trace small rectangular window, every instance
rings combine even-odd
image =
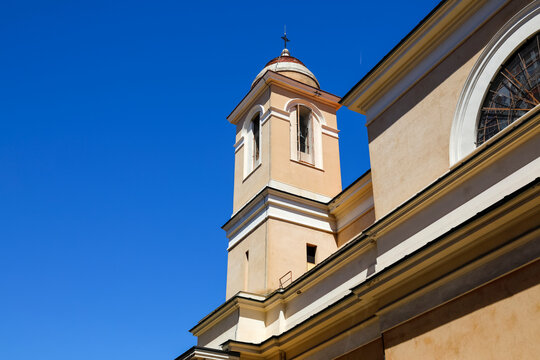
[[[307,252],[307,269],[309,270],[315,266],[316,256],[316,251],[317,247],[313,245],[307,244],[306,248]]]

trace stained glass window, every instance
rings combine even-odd
[[[537,33],[515,52],[501,68],[491,84],[481,109],[477,132],[477,147],[485,142],[540,103],[540,33]]]

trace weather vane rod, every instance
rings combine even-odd
[[[284,47],[286,50],[287,46],[287,42],[291,42],[290,41],[287,37],[286,30],[286,24],[284,27],[284,35],[280,38],[284,40]]]

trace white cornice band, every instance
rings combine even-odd
[[[237,244],[267,219],[272,218],[282,220],[293,223],[327,232],[336,232],[335,218],[328,213],[327,206],[305,199],[295,199],[291,196],[268,188],[262,198],[254,203],[250,208],[245,210],[245,214],[240,215],[237,219],[234,218],[224,226],[229,243],[229,250]]]
[[[322,134],[323,134],[339,139],[339,134],[338,136],[339,130],[328,127],[323,125],[321,130]]]
[[[459,46],[463,39],[472,33],[494,13],[508,1],[504,0],[479,0],[471,1],[449,0],[433,16],[424,23],[396,49],[365,79],[361,83],[356,85],[350,94],[344,98],[343,104],[352,110],[366,115],[367,119],[366,125],[370,124],[402,94],[416,83],[418,79],[431,70],[454,49]],[[437,46],[429,51],[425,51],[428,44]],[[443,32],[440,28],[446,24],[447,28]],[[455,27],[453,31],[448,30],[450,26]],[[403,71],[405,67],[413,70]]]
[[[244,144],[244,136],[242,136],[234,145],[234,152],[236,153]]]

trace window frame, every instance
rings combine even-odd
[[[242,127],[243,149],[243,182],[257,169],[261,166],[263,154],[262,137],[262,117],[264,113],[264,109],[262,105],[254,105],[244,119]],[[254,159],[255,149],[254,150],[255,137],[253,131],[253,122],[257,119],[258,123],[258,136],[259,146],[258,159]]]
[[[291,99],[286,105],[284,110],[289,113],[290,129],[290,160],[301,164],[323,170],[323,156],[322,141],[323,127],[327,124],[320,110],[314,105],[305,100],[296,98],[297,99]],[[300,156],[299,141],[299,136],[298,132],[299,126],[299,110],[300,106],[304,107],[310,111],[310,120],[311,131],[309,140],[311,146],[310,155],[304,159]]]

